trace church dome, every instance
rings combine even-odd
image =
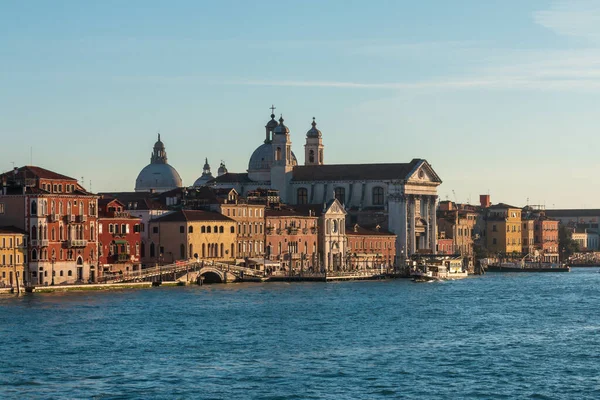
[[[270,122],[269,120],[265,127],[270,130],[272,131],[278,126],[278,122],[275,119],[275,115],[273,114],[270,115],[271,119]]]
[[[307,132],[306,136],[309,138],[318,138],[322,137],[321,131],[316,128],[316,124],[317,125],[314,117],[313,116],[312,128]]]
[[[270,170],[273,163],[273,149],[271,143],[266,143],[259,146],[253,153],[250,158],[248,169],[249,172],[255,170]],[[297,165],[297,159],[294,153],[292,151],[292,163],[294,166]]]
[[[182,186],[182,181],[180,176],[174,168],[167,163],[167,156],[164,145],[160,138],[160,133],[158,139],[154,146],[150,164],[143,168],[136,179],[135,192],[146,192],[150,191],[159,192],[165,192]]]
[[[151,163],[142,169],[136,180],[135,191],[138,192],[147,192],[151,191],[158,192],[165,192],[182,186],[182,181],[180,176],[174,168],[168,164],[153,164]]]
[[[209,164],[207,158],[205,158],[205,163],[203,167],[203,172],[201,176],[195,181],[193,186],[196,187],[204,186],[206,183],[214,178],[212,175]]]

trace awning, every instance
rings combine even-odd
[[[115,240],[114,243],[117,244],[127,244],[129,243],[125,240]]]

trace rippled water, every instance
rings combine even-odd
[[[259,399],[490,398],[574,399],[600,398],[600,275],[597,269],[577,269],[568,274],[492,274],[453,282],[417,284],[404,280],[341,283],[241,284],[103,292],[28,295],[17,298],[0,296],[0,398],[41,398],[152,399],[156,398]]]

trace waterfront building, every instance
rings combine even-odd
[[[103,198],[110,199],[117,199],[126,207],[123,209],[133,217],[139,218],[140,222],[140,259],[143,267],[155,263],[155,257],[149,257],[150,234],[149,225],[151,220],[165,214],[171,212],[168,208],[154,197],[159,194],[147,192],[116,192],[114,193],[105,193],[101,194]]]
[[[29,237],[27,250],[28,272],[25,280],[32,285],[43,285],[82,282],[92,282],[96,280],[97,248],[97,196],[85,190],[76,179],[34,166],[25,166],[0,175],[2,182],[2,194],[0,198],[0,224],[14,226],[27,232]]]
[[[0,287],[23,287],[27,261],[27,231],[13,226],[0,226]]]
[[[383,267],[387,269],[393,266],[396,252],[395,246],[396,240],[396,235],[388,231],[384,230],[378,225],[371,229],[354,224],[346,229],[348,254],[347,261],[350,270],[356,270]]]
[[[230,262],[235,259],[236,235],[237,222],[226,216],[216,212],[197,210],[178,210],[150,220],[150,240],[148,250],[148,256],[152,263],[162,265],[184,260],[189,260],[199,258]]]
[[[437,213],[437,217],[438,233],[444,232],[444,238],[453,240],[452,246],[453,254],[459,254],[469,262],[473,262],[475,227],[479,213],[473,208],[467,208],[466,205],[454,203],[450,201],[441,201]]]
[[[543,262],[550,262],[555,263],[559,261],[559,245],[558,241],[559,229],[559,221],[549,218],[544,215],[540,215],[535,221],[535,241],[536,247],[540,252]]]
[[[442,182],[428,162],[422,159],[414,159],[407,163],[326,165],[324,161],[323,135],[314,119],[306,135],[304,166],[300,166],[292,149],[291,134],[283,119],[276,120],[273,113],[265,128],[265,140],[250,156],[247,173],[226,173],[207,183],[214,187],[233,188],[243,196],[260,188],[278,189],[282,202],[291,205],[304,205],[327,204],[334,199],[338,200],[342,208],[349,216],[350,222],[365,225],[380,225],[385,229],[396,234],[396,249],[404,254],[436,251],[436,218],[437,188]]]
[[[141,240],[141,218],[132,216],[126,209],[126,205],[117,199],[101,198],[98,202],[99,213],[98,224],[98,244],[99,274],[120,272],[127,273],[140,271],[141,267],[141,247],[143,244]]]
[[[490,206],[486,210],[486,233],[487,247],[488,251],[498,254],[521,254],[522,250],[521,209],[517,207],[512,206],[502,203]]]
[[[163,142],[161,141],[160,134],[158,134],[158,139],[154,146],[150,164],[143,168],[136,179],[135,188],[135,192],[164,192],[178,187],[182,187],[182,181],[178,172],[168,162],[166,150]]]
[[[265,205],[251,203],[235,194],[230,201],[219,204],[217,211],[237,222],[236,234],[237,248],[236,257],[240,259],[264,257],[265,251]]]
[[[536,251],[535,230],[535,219],[529,216],[524,212],[522,215],[522,251],[524,255],[530,254],[534,256]]]
[[[266,245],[266,259],[278,262],[281,271],[310,272],[315,272],[319,270],[318,219],[310,210],[301,211],[286,207],[280,207],[276,209],[267,209],[265,213],[266,235],[265,241]]]
[[[445,232],[441,231],[443,232],[439,232],[439,235],[437,241],[437,247],[438,245],[437,252],[438,254],[447,255],[453,255],[454,253],[454,240],[450,238],[446,238],[445,236]]]

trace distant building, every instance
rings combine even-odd
[[[160,138],[160,134],[158,134],[158,139],[154,146],[150,164],[143,168],[136,179],[135,188],[135,192],[163,192],[183,186],[181,178],[175,168],[168,164],[167,155],[164,145]]]
[[[368,164],[347,164],[331,165],[325,164],[323,136],[314,119],[306,134],[304,147],[305,157],[304,165],[300,166],[293,151],[290,132],[282,117],[276,122],[274,112],[265,127],[265,140],[250,156],[247,173],[226,173],[209,182],[212,187],[233,188],[242,196],[261,188],[277,189],[283,203],[295,206],[328,204],[336,198],[352,223],[363,225],[378,225],[396,235],[396,248],[399,254],[408,255],[419,252],[435,253],[436,249],[436,218],[437,186],[441,185],[441,180],[428,162],[422,159],[414,159],[408,163]]]
[[[501,203],[487,207],[485,216],[487,224],[486,230],[487,248],[490,252],[500,254],[522,254],[522,248],[521,215],[522,211],[521,208],[508,205],[503,203]]]
[[[208,182],[214,178],[211,172],[209,162],[208,164],[208,160],[206,157],[205,162],[202,174],[194,183],[193,187],[199,187],[204,186]]]
[[[27,254],[27,231],[13,226],[0,226],[0,287],[24,287],[24,277],[26,276]]]

